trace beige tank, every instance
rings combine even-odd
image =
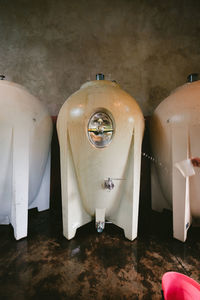
[[[99,233],[103,230],[106,220],[110,221],[124,229],[125,235],[128,239],[133,240],[137,235],[138,212],[140,180],[141,148],[144,126],[144,120],[140,109],[135,100],[120,88],[119,85],[113,82],[104,80],[96,80],[85,84],[65,102],[60,111],[58,116],[57,127],[60,146],[61,164],[62,197],[63,219],[63,228],[65,237],[69,239],[73,238],[77,228],[92,220],[92,218],[96,218],[96,226]]]
[[[50,150],[52,131],[52,123],[51,118],[46,108],[38,99],[33,96],[23,87],[15,83],[4,80],[0,80],[0,164],[1,168],[0,179],[0,224],[12,224],[14,231],[14,235],[17,240],[27,236],[28,224],[28,208],[33,208],[37,207],[39,211],[41,211],[49,208],[50,173]]]
[[[152,153],[156,163],[152,163],[152,208],[161,212],[164,208],[173,210],[173,233],[174,237],[181,241],[185,241],[187,236],[187,231],[191,223],[193,218],[200,218],[200,202],[199,198],[200,188],[200,168],[193,168],[191,161],[191,157],[200,157],[200,80],[191,83],[187,83],[174,91],[171,95],[159,104],[152,117],[151,124],[151,139]]]

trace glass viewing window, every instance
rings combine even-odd
[[[90,141],[94,146],[98,148],[102,148],[106,146],[111,142],[113,135],[114,132],[113,123],[109,115],[104,112],[98,112],[91,116],[91,117],[88,124],[88,136]]]

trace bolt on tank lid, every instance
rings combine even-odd
[[[4,80],[5,79],[5,75],[1,74],[0,75],[0,80]]]
[[[96,80],[104,80],[104,74],[100,73],[98,74],[96,74]]]
[[[198,76],[199,78],[199,74],[197,73],[191,73],[193,74],[189,74],[187,78],[187,82],[191,82],[189,83],[196,81],[200,80],[199,79]]]

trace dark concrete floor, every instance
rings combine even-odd
[[[69,241],[62,236],[61,210],[59,205],[55,206],[48,211],[39,213],[35,210],[29,211],[29,229],[28,237],[19,241],[14,240],[12,226],[0,226],[0,300],[25,299],[143,299],[161,299],[161,278],[164,273],[171,270],[181,272],[200,282],[200,263],[199,259],[200,253],[200,230],[195,228],[189,230],[187,242],[183,243],[172,239],[171,225],[171,216],[167,212],[160,214],[151,212],[140,215],[138,238],[133,243],[124,238],[123,230],[111,224],[107,224],[104,232],[100,235],[95,231],[93,222],[86,225],[79,229],[75,238]]]

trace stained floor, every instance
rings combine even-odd
[[[64,238],[62,234],[61,209],[53,209],[39,213],[35,210],[29,211],[29,233],[27,238],[16,242],[13,237],[12,226],[0,226],[0,300],[25,299],[143,299],[161,299],[161,278],[164,273],[171,270],[181,272],[200,282],[200,263],[199,259],[200,251],[200,230],[193,228],[189,230],[187,242],[183,243],[172,239],[170,225],[172,216],[167,212],[163,214],[151,213],[145,219],[143,215],[143,223],[139,222],[139,236],[135,241],[131,242],[124,238],[123,230],[111,224],[107,224],[104,232],[100,235],[95,231],[93,221],[78,230],[75,238],[69,241]]]

